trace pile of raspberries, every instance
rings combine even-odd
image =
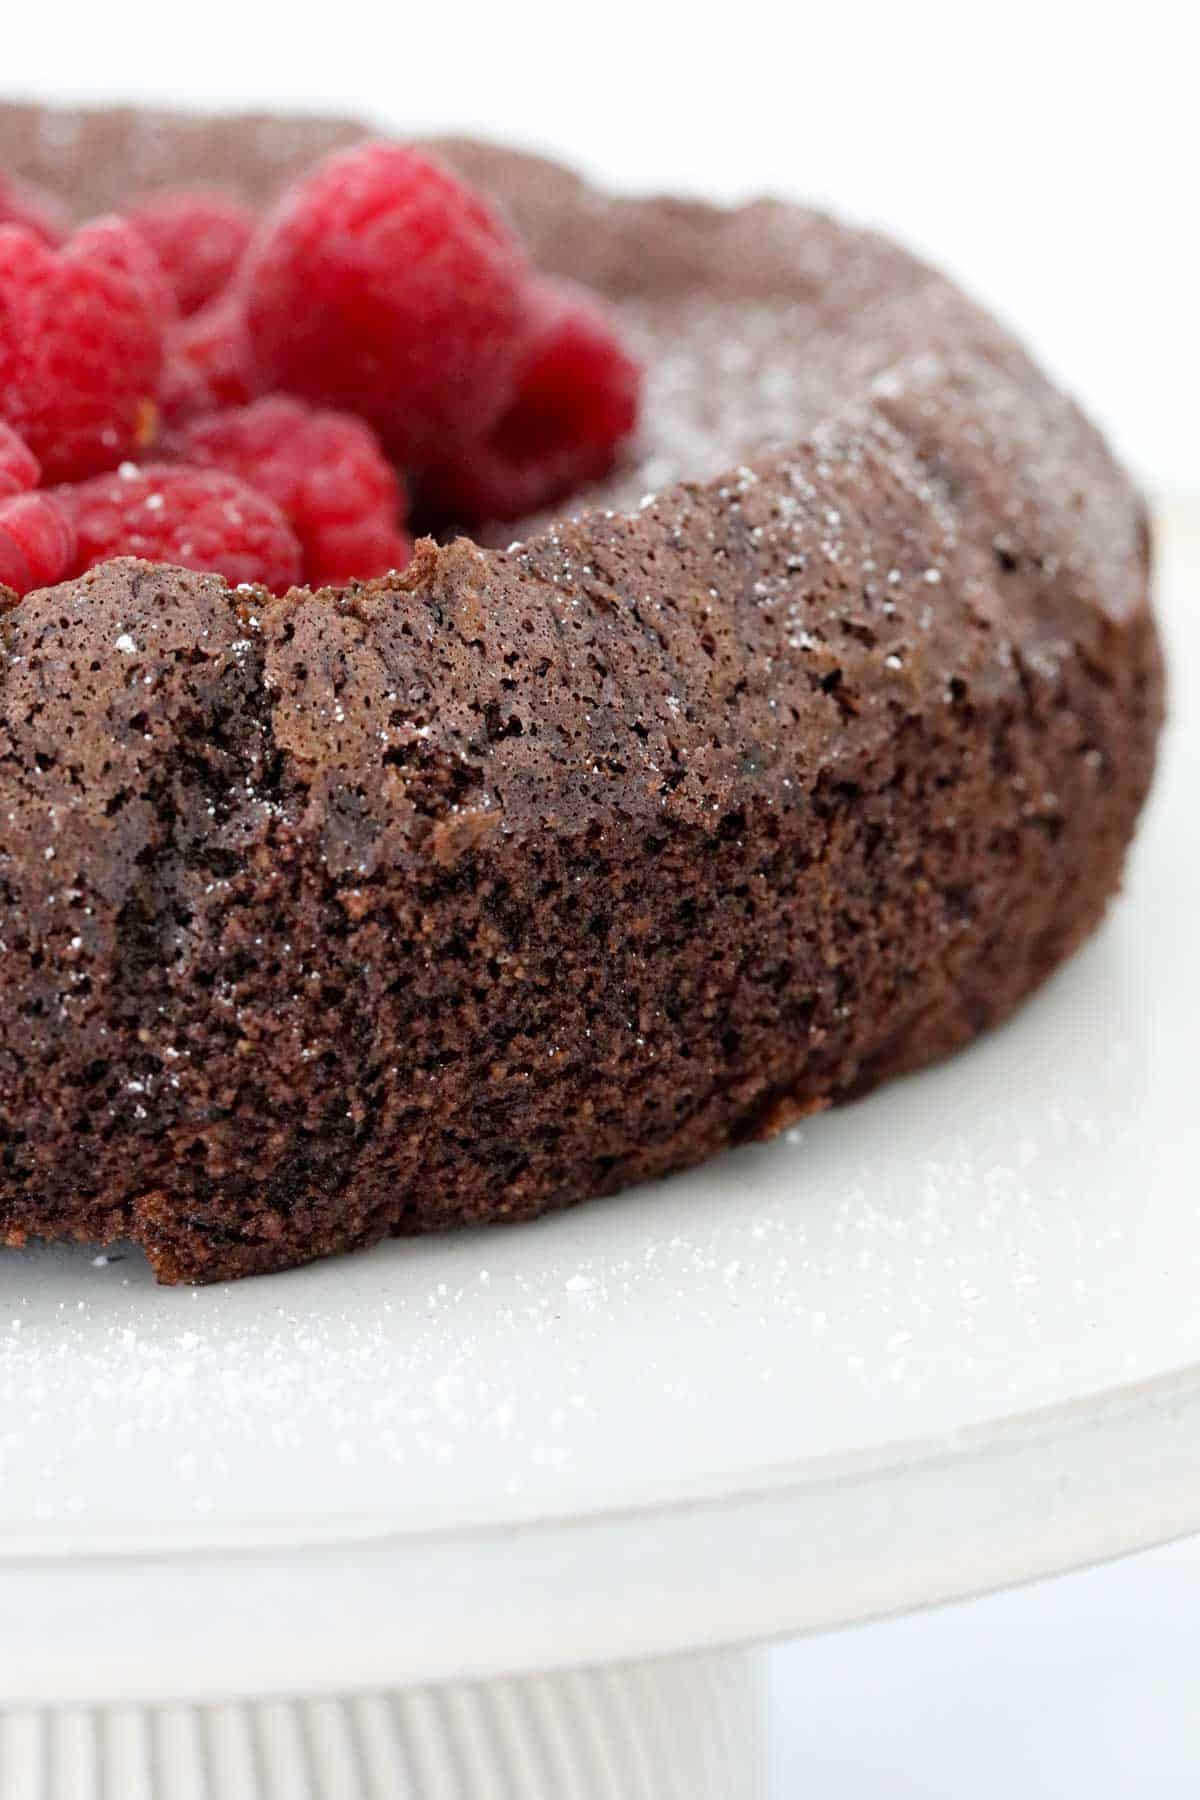
[[[286,592],[292,585],[335,586],[401,569],[409,557],[409,492],[431,518],[462,522],[514,519],[549,505],[608,472],[637,419],[640,373],[600,301],[576,285],[535,274],[509,224],[450,171],[409,147],[372,142],[331,157],[291,188],[264,219],[221,191],[162,191],[73,230],[54,196],[0,174],[0,587],[20,596],[119,555],[136,555]]]

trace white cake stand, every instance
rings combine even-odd
[[[1200,992],[1200,510],[1164,513],[1162,605],[1171,644],[1173,728],[1125,896],[1101,936],[1008,1027],[952,1063],[694,1174],[526,1228],[402,1244],[282,1277],[196,1292],[155,1290],[142,1262],[59,1250],[2,1256],[0,1261],[0,1728],[2,1795],[404,1796],[735,1796],[754,1791],[749,1704],[731,1659],[651,1664],[648,1659],[832,1626],[1061,1570],[1200,1528],[1200,1083],[1194,1039]]]

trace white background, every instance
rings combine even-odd
[[[1142,4],[975,3],[858,5],[852,0],[751,0],[683,7],[668,0],[503,0],[482,6],[342,0],[333,6],[208,0],[202,5],[11,1],[0,41],[0,85],[12,92],[144,97],[220,105],[273,101],[356,112],[406,128],[461,126],[556,149],[615,183],[739,194],[766,188],[806,196],[891,228],[956,272],[1028,334],[1058,373],[1102,418],[1137,467],[1174,486],[1200,485],[1196,245],[1198,150],[1194,5],[1188,0],[1147,0]]]
[[[741,194],[766,188],[805,196],[890,228],[952,270],[1025,332],[1051,367],[1099,415],[1136,469],[1160,488],[1200,489],[1196,179],[1200,167],[1194,51],[1184,31],[1192,6],[866,5],[753,0],[734,6],[520,4],[407,8],[344,0],[334,8],[239,4],[46,6],[5,9],[0,84],[10,93],[144,98],[213,104],[283,103],[354,112],[403,128],[464,127],[554,149],[616,184]],[[999,1800],[1000,1795],[1188,1795],[1200,1790],[1200,1745],[1195,1711],[1200,1551],[1190,1544],[1017,1595],[771,1652],[765,1664],[777,1794],[835,1800]]]

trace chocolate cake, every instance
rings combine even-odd
[[[273,1270],[400,1233],[533,1215],[686,1166],[947,1054],[1003,1018],[1095,928],[1113,891],[1151,774],[1163,696],[1143,503],[1095,430],[998,325],[941,277],[880,238],[771,201],[726,211],[687,201],[607,198],[543,160],[451,141],[438,148],[509,207],[544,267],[588,281],[616,302],[649,367],[644,436],[624,468],[562,516],[507,529],[503,542],[426,542],[403,577],[279,600],[208,577],[125,559],[27,599],[0,617],[0,1232],[15,1246],[32,1236],[137,1240],[164,1281],[203,1281]],[[350,123],[63,113],[0,109],[0,165],[60,188],[84,212],[155,181],[225,177],[255,197],[360,128]]]

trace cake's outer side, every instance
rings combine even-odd
[[[680,203],[604,200],[550,165],[471,145],[447,153],[509,200],[545,263],[592,280],[619,300],[651,359],[651,426],[638,457],[579,519],[531,530],[509,551],[429,546],[403,578],[345,593],[267,600],[209,578],[123,560],[27,600],[0,621],[0,1232],[140,1240],[164,1279],[204,1280],[281,1267],[395,1232],[528,1215],[688,1164],[950,1051],[1005,1014],[1092,930],[1114,888],[1151,772],[1162,698],[1142,504],[1094,431],[979,309],[895,247],[798,210],[764,204],[728,214]],[[353,126],[68,119],[0,108],[0,162],[47,180],[85,166],[89,206],[140,183],[220,167],[259,195]],[[624,512],[651,470],[658,495]]]

